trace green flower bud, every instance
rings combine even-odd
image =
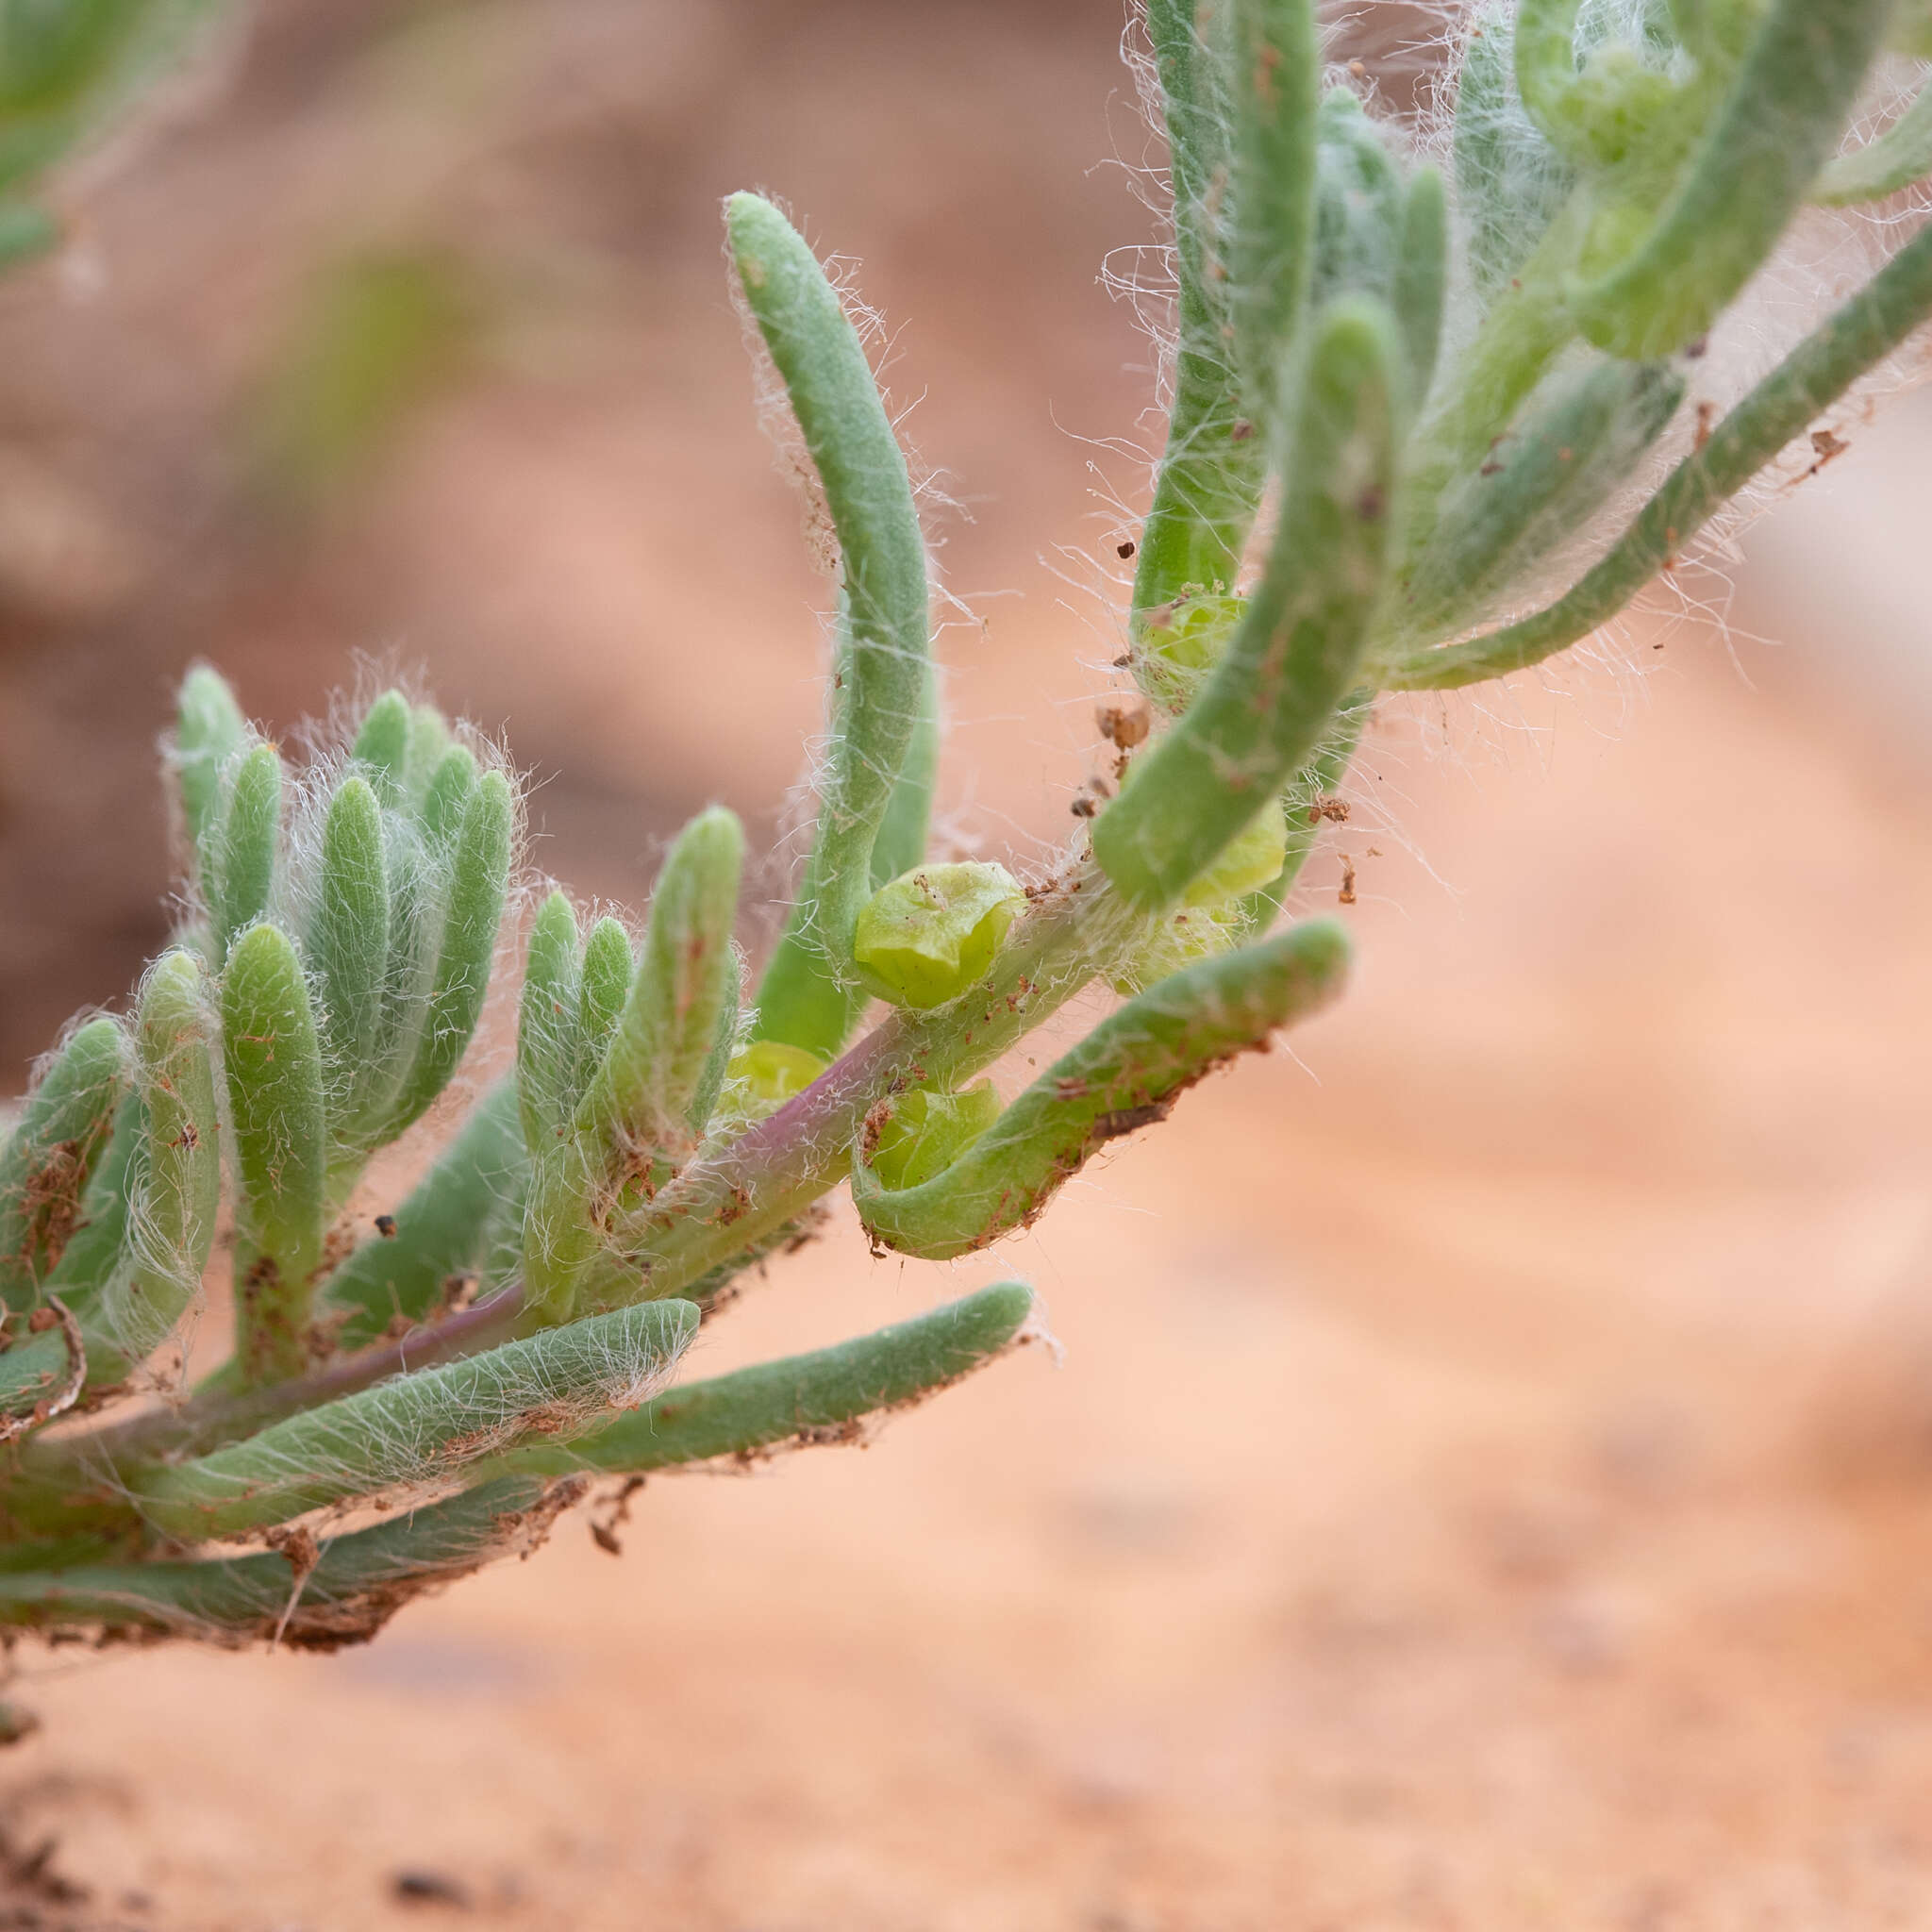
[[[955,1094],[920,1088],[897,1096],[875,1115],[866,1159],[879,1184],[893,1191],[918,1186],[937,1176],[1000,1117],[1003,1103],[990,1081],[983,1080]]]
[[[854,960],[867,989],[895,1004],[926,1009],[947,1003],[985,975],[1024,895],[1009,873],[996,862],[925,865],[903,875],[874,893],[859,913],[854,942]]]
[[[1146,612],[1139,622],[1140,675],[1144,687],[1170,712],[1183,709],[1220,659],[1247,601],[1239,594],[1201,591],[1191,587],[1172,602]]]

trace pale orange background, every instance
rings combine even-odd
[[[741,1932],[1416,1932],[1924,1925],[1932,1919],[1932,888],[1923,408],[1904,404],[1749,538],[1730,641],[1694,625],[1632,628],[1622,673],[1561,670],[1441,708],[1392,707],[1370,741],[1307,901],[1332,908],[1343,853],[1357,868],[1359,976],[1346,1003],[1098,1166],[1024,1243],[954,1270],[873,1261],[846,1219],[706,1335],[707,1368],[839,1338],[1008,1272],[1039,1283],[1065,1359],[1032,1349],[853,1451],[801,1456],[755,1477],[654,1480],[613,1562],[573,1518],[541,1555],[408,1611],[372,1648],[337,1657],[23,1651],[11,1688],[47,1724],[0,1761],[0,1824],[89,1893],[43,1923],[316,1932],[440,1919],[391,1895],[398,1872],[445,1874],[492,1924]],[[716,197],[747,182],[782,192],[899,330],[889,374],[918,447],[972,513],[940,516],[946,578],[972,613],[943,634],[955,723],[945,796],[958,835],[1032,857],[1067,830],[1117,632],[1095,594],[1138,493],[1148,352],[1097,269],[1150,232],[1120,167],[1147,158],[1116,51],[1118,8],[570,1],[540,9],[282,0],[197,101],[74,201],[81,234],[62,261],[0,287],[0,1023],[17,1066],[77,1002],[114,997],[160,933],[164,829],[149,751],[181,665],[212,655],[259,715],[287,727],[370,654],[425,672],[532,768],[540,867],[635,906],[663,836],[714,796],[768,837],[817,716],[817,609],[792,503],[760,438],[716,245]],[[319,263],[370,242],[454,249],[488,300],[472,358],[337,501],[305,515],[264,502],[249,482],[249,400]]]

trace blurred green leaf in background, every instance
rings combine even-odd
[[[0,266],[44,249],[58,237],[58,223],[26,198],[39,177],[97,134],[136,92],[179,57],[190,37],[221,10],[218,0],[0,0]]]
[[[335,258],[317,274],[274,357],[258,399],[254,432],[265,487],[286,503],[313,509],[380,458],[410,414],[447,385],[466,363],[479,333],[480,307],[460,262],[446,251],[424,247],[351,253]]]

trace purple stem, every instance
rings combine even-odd
[[[463,1310],[295,1378],[237,1395],[191,1402],[178,1409],[142,1416],[121,1425],[45,1445],[44,1458],[96,1463],[104,1457],[115,1465],[189,1450],[198,1454],[249,1435],[272,1422],[358,1391],[398,1374],[435,1366],[511,1338],[522,1303],[522,1286],[513,1284]]]

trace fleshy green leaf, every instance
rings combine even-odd
[[[929,701],[925,557],[908,471],[856,330],[811,250],[770,202],[741,192],[725,204],[728,242],[743,295],[783,383],[824,492],[842,558],[841,624],[816,836],[794,908],[758,989],[754,1033],[829,1058],[841,1048],[859,1006],[850,971],[853,926],[871,887],[874,847]]]
[[[902,1252],[928,1258],[951,1258],[975,1250],[1033,1220],[1055,1191],[1106,1142],[1166,1116],[1174,1096],[1226,1058],[1265,1044],[1271,1033],[1324,1004],[1338,991],[1347,967],[1348,944],[1339,925],[1308,923],[1249,948],[1191,966],[1131,1000],[1051,1067],[950,1166],[921,1185],[894,1191],[869,1166],[864,1141],[852,1166],[852,1191],[861,1221],[873,1238]],[[865,1141],[876,1140],[891,1110],[889,1100],[868,1121]]]
[[[244,1381],[262,1381],[297,1374],[307,1360],[307,1327],[312,1280],[321,1263],[326,1213],[326,1149],[322,1060],[308,984],[291,941],[275,926],[265,923],[254,926],[234,945],[223,975],[221,996],[225,1061],[239,1188],[236,1274],[238,1360]]]
[[[632,1474],[722,1457],[747,1458],[795,1441],[810,1442],[871,1415],[916,1401],[988,1363],[1009,1347],[1033,1308],[1033,1292],[1020,1284],[1001,1284],[855,1341],[673,1390],[568,1445],[534,1444],[511,1451],[488,1467],[487,1474],[563,1474],[577,1471]]]
[[[150,1522],[170,1535],[189,1539],[226,1536],[275,1524],[334,1504],[451,1480],[476,1460],[534,1436],[570,1439],[617,1409],[639,1404],[687,1346],[697,1326],[697,1310],[689,1303],[659,1300],[552,1329],[460,1360],[402,1376],[280,1421],[245,1441],[182,1463],[136,1473],[130,1484]]]
[[[1101,814],[1092,830],[1094,857],[1130,903],[1153,911],[1173,904],[1256,814],[1269,808],[1315,747],[1356,676],[1393,548],[1403,351],[1392,318],[1379,307],[1351,301],[1323,318],[1310,351],[1287,462],[1282,507],[1268,565],[1216,670],[1179,723],[1145,753],[1136,781]]]
[[[46,1066],[0,1157],[0,1298],[12,1311],[30,1309],[39,1303],[41,1282],[58,1260],[71,1235],[91,1173],[105,1148],[127,1084],[126,1041],[119,1024],[103,1016],[79,1026]]]

